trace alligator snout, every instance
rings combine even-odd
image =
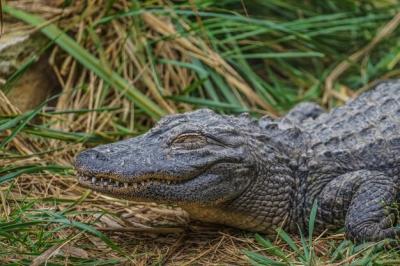
[[[96,169],[103,168],[105,164],[109,160],[106,155],[102,152],[98,151],[94,149],[89,149],[82,152],[76,157],[75,162],[75,166],[78,170],[83,169],[87,169],[88,167]]]

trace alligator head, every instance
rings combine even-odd
[[[243,227],[237,224],[245,222],[241,213],[251,210],[236,211],[240,208],[248,208],[244,202],[250,197],[254,197],[254,189],[261,185],[265,186],[265,180],[259,180],[268,167],[265,159],[276,157],[276,148],[271,146],[270,155],[268,149],[259,147],[265,146],[265,137],[261,132],[257,122],[246,115],[236,117],[217,114],[207,109],[203,109],[194,112],[168,116],[162,119],[153,129],[141,136],[87,150],[79,154],[76,159],[75,165],[81,185],[88,188],[117,197],[142,201],[147,201],[177,204],[187,210],[197,219]],[[278,189],[270,195],[282,194]],[[258,154],[256,150],[263,150],[263,154]],[[230,205],[234,211],[228,211]]]

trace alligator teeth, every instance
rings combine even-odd
[[[148,179],[146,180],[133,183],[127,183],[119,181],[109,178],[100,178],[84,176],[80,176],[79,179],[81,181],[85,181],[90,182],[91,180],[92,185],[101,186],[110,186],[118,188],[127,188],[132,187],[133,189],[137,189],[141,187],[143,187],[149,184],[150,183],[158,183],[170,185],[179,183],[179,181],[172,180],[168,180]]]

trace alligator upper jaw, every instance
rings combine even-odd
[[[169,185],[171,186],[181,184],[189,179],[178,179],[174,177],[168,176],[151,175],[135,177],[130,180],[126,178],[116,177],[110,177],[106,175],[102,176],[103,175],[85,174],[78,171],[78,179],[79,183],[83,186],[97,191],[104,192],[118,192],[123,193],[135,191],[140,191],[144,188],[149,185]]]

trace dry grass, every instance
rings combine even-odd
[[[114,199],[100,194],[94,193],[79,187],[73,174],[58,174],[45,172],[36,174],[24,174],[18,177],[11,187],[7,184],[2,186],[0,191],[2,219],[6,220],[16,211],[24,209],[28,203],[30,208],[21,216],[25,217],[38,211],[63,212],[68,209],[71,220],[91,224],[109,238],[122,249],[115,251],[97,237],[74,228],[58,229],[52,237],[53,241],[59,239],[39,256],[24,255],[24,246],[19,249],[20,254],[16,255],[12,253],[2,257],[2,263],[10,263],[14,261],[19,261],[23,258],[32,259],[33,265],[41,265],[46,262],[58,262],[69,264],[69,257],[82,258],[91,258],[107,260],[114,258],[124,265],[144,265],[155,264],[184,265],[201,264],[206,265],[237,264],[246,264],[246,259],[240,251],[243,248],[254,249],[254,241],[244,233],[236,230],[209,225],[190,223],[187,214],[178,208],[148,203],[140,203]],[[82,148],[82,144],[72,144],[66,145],[55,141],[34,140],[22,134],[14,138],[8,149],[17,150],[20,155],[30,155],[42,152],[44,147],[48,150],[58,150],[40,155],[35,155],[24,158],[1,160],[1,167],[35,165],[71,165],[74,155]],[[17,111],[0,92],[1,111],[13,114]],[[7,254],[6,240],[0,247]],[[44,226],[44,230],[52,230],[54,225]],[[38,241],[37,236],[32,232],[32,241]]]
[[[113,199],[78,187],[71,165],[75,154],[86,147],[138,134],[149,128],[155,121],[127,96],[127,90],[139,90],[166,114],[193,110],[197,105],[213,107],[222,112],[238,112],[246,110],[258,115],[266,114],[278,115],[301,99],[319,99],[324,93],[324,80],[319,76],[330,77],[325,102],[328,106],[342,102],[355,94],[351,89],[368,86],[383,77],[399,75],[394,59],[386,63],[393,67],[384,71],[379,67],[362,84],[353,78],[368,67],[358,69],[348,65],[337,74],[328,75],[346,54],[334,55],[325,54],[325,58],[319,60],[318,52],[310,51],[306,45],[320,40],[306,40],[305,36],[313,34],[311,29],[292,33],[296,27],[283,23],[285,30],[272,28],[271,38],[282,39],[278,42],[251,37],[230,41],[230,36],[218,39],[219,34],[211,30],[218,23],[199,15],[199,8],[190,1],[183,9],[177,9],[170,1],[141,3],[143,8],[156,7],[167,12],[139,12],[139,1],[75,1],[64,7],[64,1],[8,1],[11,6],[39,15],[48,21],[39,28],[27,28],[37,31],[53,22],[66,31],[82,47],[97,57],[106,71],[115,71],[131,85],[122,90],[112,86],[88,68],[81,65],[75,57],[55,45],[45,51],[60,85],[61,93],[56,103],[42,110],[19,131],[17,125],[0,132],[0,142],[18,132],[1,150],[0,177],[16,174],[12,182],[0,182],[0,218],[4,225],[10,223],[9,231],[0,232],[0,260],[2,264],[31,265],[113,265],[248,265],[249,261],[242,251],[247,250],[263,251],[264,247],[255,241],[252,233],[190,221],[185,212],[175,207]],[[345,265],[364,255],[361,251],[352,251],[331,263],[331,255],[344,236],[340,235],[318,238],[313,241],[314,252],[319,259],[314,263],[321,265]],[[269,48],[279,57],[275,60],[256,61],[236,60],[228,55],[236,49],[245,51],[253,46],[257,49]],[[0,112],[6,120],[23,116],[16,106],[12,105],[6,95],[0,89]],[[380,38],[386,37],[396,29],[392,24],[387,24],[393,16],[388,12],[386,17],[371,20],[364,30],[375,32],[384,25],[391,26],[391,32]],[[278,53],[287,53],[283,56],[316,56],[309,61],[316,66],[307,69],[307,64],[299,63],[296,69]],[[372,39],[374,47],[366,46],[369,40],[355,42],[356,49],[369,48],[357,56],[357,60],[367,62],[377,42]],[[6,15],[5,34],[28,27]],[[297,255],[281,239],[276,239],[276,245],[283,248],[298,266]],[[264,34],[263,29],[245,23],[248,32],[259,31]],[[175,10],[194,12],[194,18],[189,19]],[[319,44],[322,51],[335,41],[328,40]],[[300,38],[297,43],[283,41],[289,34],[291,38]],[[240,28],[233,22],[226,22],[229,29]],[[124,17],[125,12],[133,11],[137,14]],[[389,51],[398,55],[398,46],[393,51],[389,46]],[[112,15],[118,19],[103,20]],[[192,20],[196,21],[198,28],[193,27]],[[54,111],[72,111],[58,114]],[[271,54],[261,54],[269,59]],[[206,84],[211,78],[213,85]],[[12,232],[11,225],[17,229]]]
[[[17,261],[24,257],[33,259],[35,265],[53,261],[63,261],[68,265],[69,257],[106,259],[117,258],[122,264],[133,265],[166,264],[181,265],[202,264],[206,265],[235,264],[246,264],[247,260],[239,250],[244,247],[251,248],[253,240],[245,236],[243,232],[213,226],[190,224],[187,215],[180,209],[146,203],[138,203],[114,199],[95,193],[91,193],[79,187],[73,175],[46,173],[24,174],[17,178],[12,187],[7,184],[3,185],[0,193],[2,201],[1,215],[4,219],[27,202],[33,202],[28,213],[37,210],[64,211],[73,202],[79,201],[79,205],[73,207],[72,220],[93,224],[123,250],[119,252],[113,250],[97,238],[87,233],[71,228],[55,232],[54,239],[65,239],[60,243],[56,242],[39,256],[19,255],[10,254],[2,258],[3,263]],[[53,129],[75,132],[100,132],[114,129],[113,121],[116,117],[131,122],[127,126],[134,130],[136,122],[132,102],[124,98],[121,92],[109,90],[99,78],[78,66],[74,59],[55,48],[51,53],[53,68],[61,85],[63,93],[59,99],[55,110],[69,110],[94,109],[106,106],[117,106],[124,107],[115,112],[91,113],[80,115],[61,115],[41,118],[41,124],[52,124]],[[146,26],[145,36],[139,36],[134,40],[127,39],[126,27],[123,21],[114,22],[105,29],[99,29],[92,34],[104,34],[100,58],[107,63],[107,67],[122,69],[121,74],[135,86],[147,88],[145,93],[169,113],[177,112],[177,108],[187,111],[192,108],[184,103],[177,106],[161,97],[152,75],[151,66],[142,56],[145,43],[166,35],[176,35],[176,30],[169,20],[145,13],[142,18]],[[261,108],[268,108],[229,65],[199,39],[193,38],[187,39],[177,39],[164,42],[156,46],[153,52],[157,56],[182,62],[188,61],[189,56],[198,58],[206,64],[227,75],[229,84],[248,97],[248,102],[254,107],[258,102]],[[0,168],[10,165],[16,166],[57,164],[62,165],[72,165],[74,155],[84,148],[82,143],[65,143],[61,141],[34,138],[20,133],[6,148],[11,151],[17,151],[18,155],[27,157],[23,159],[4,159],[0,161]],[[46,3],[40,4],[19,1],[15,6],[34,12],[47,13],[47,17],[59,22],[76,35],[76,40],[90,50],[95,50],[94,43],[83,39],[82,33],[91,20],[97,20],[96,16],[101,16],[96,6],[102,6],[101,0],[86,9],[94,15],[73,24],[75,18],[70,15],[84,8],[78,4],[68,9],[61,9],[50,6]],[[191,84],[196,77],[186,69],[166,65],[157,69],[166,95],[173,94]],[[10,115],[20,114],[18,109],[10,104],[5,95],[1,94],[0,103],[3,114]],[[84,82],[87,87],[85,93],[73,89]],[[5,34],[15,29],[16,25],[5,29]],[[100,103],[99,99],[103,95],[107,96],[107,101]],[[122,0],[119,7],[123,10],[125,4]],[[34,155],[47,150],[51,152],[39,155]],[[127,57],[122,62],[120,53]],[[61,259],[56,259],[59,254],[63,254]],[[82,195],[86,196],[80,203]],[[52,199],[57,199],[55,204]]]

